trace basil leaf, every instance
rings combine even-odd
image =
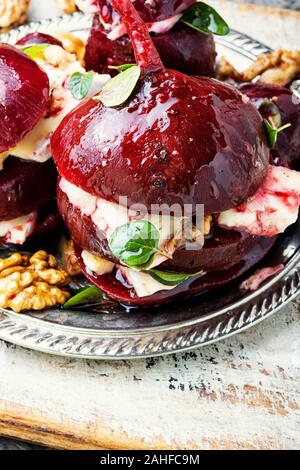
[[[181,283],[182,283],[188,279],[204,274],[204,272],[203,271],[193,274],[183,274],[172,272],[154,270],[150,270],[149,275],[154,279],[164,285],[169,286],[175,286]]]
[[[115,70],[119,72],[120,73],[121,73],[137,65],[135,64],[122,64],[124,65],[114,66],[108,66],[109,69]]]
[[[276,145],[279,133],[290,127],[291,127],[291,123],[289,123],[283,126],[278,128],[273,126],[267,119],[264,119],[264,123],[267,133],[269,144],[272,150],[273,149],[274,149]]]
[[[93,72],[84,73],[76,72],[74,73],[73,73],[69,80],[69,85],[72,95],[75,99],[80,100],[87,96],[92,84],[94,76]]]
[[[86,288],[85,288],[81,290],[66,302],[63,306],[64,308],[68,308],[95,303],[95,302],[101,298],[102,298],[103,294],[101,290],[94,286]]]
[[[129,267],[138,267],[145,266],[150,261],[154,254],[159,253],[159,242],[160,234],[154,225],[145,220],[136,220],[119,227],[114,231],[109,240],[109,246],[114,256],[120,260],[123,263]]]
[[[34,59],[44,59],[43,51],[47,48],[51,46],[51,44],[38,44],[34,45],[30,45],[22,47],[21,48],[22,51],[31,58]]]
[[[129,68],[115,77],[108,81],[104,86],[98,96],[94,97],[94,99],[102,102],[104,106],[109,107],[115,107],[120,105],[127,101],[133,92],[137,84],[141,74],[141,70],[139,66],[135,65]]]
[[[201,32],[206,33],[213,33],[217,35],[224,36],[228,34],[230,30],[228,25],[222,17],[210,6],[202,2],[199,2],[192,5],[184,12],[182,17],[180,21],[194,29]]]

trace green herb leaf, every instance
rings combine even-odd
[[[206,33],[213,33],[217,35],[223,36],[228,34],[230,30],[228,25],[222,17],[210,6],[202,2],[199,2],[192,5],[184,12],[182,17],[180,21],[194,29],[201,32]]]
[[[34,59],[44,59],[44,57],[43,53],[45,49],[51,46],[51,44],[37,44],[35,45],[29,45],[22,47],[21,48],[22,51],[31,58]]]
[[[65,303],[63,307],[66,308],[76,307],[82,305],[86,305],[90,304],[95,303],[101,298],[103,297],[103,294],[101,290],[94,286],[82,289]]]
[[[130,267],[144,267],[150,261],[154,254],[160,253],[159,246],[159,242],[160,234],[154,225],[145,220],[136,220],[117,228],[110,237],[109,242],[109,246],[114,256],[120,260],[121,262]]]
[[[119,72],[120,73],[121,73],[137,65],[135,64],[122,64],[124,65],[114,66],[108,66],[109,69],[115,70]]]
[[[94,76],[94,72],[90,72],[86,73],[74,72],[76,73],[73,73],[69,80],[69,86],[73,97],[78,100],[82,100],[85,96],[86,97],[91,87],[93,80]]]
[[[135,65],[129,68],[115,77],[108,81],[104,86],[98,96],[94,97],[94,99],[102,102],[104,106],[109,107],[115,107],[120,105],[127,101],[133,92],[137,84],[141,74],[141,70],[139,66]]]
[[[263,100],[260,105],[259,107],[259,111],[263,118],[267,119],[270,122],[274,125],[274,127],[278,128],[280,127],[282,122],[281,115],[280,111],[277,105],[271,100]]]
[[[203,271],[193,274],[183,274],[172,272],[166,272],[155,270],[150,270],[149,273],[151,277],[159,282],[164,285],[169,286],[175,286],[181,283],[182,283],[188,279],[199,276],[199,275],[203,275],[205,273]]]
[[[267,119],[264,119],[264,123],[267,133],[269,144],[272,150],[273,149],[274,149],[276,145],[279,133],[290,127],[291,127],[291,123],[289,123],[283,126],[278,128],[273,126]]]

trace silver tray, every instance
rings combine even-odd
[[[114,301],[105,301],[92,310],[86,311],[71,310],[65,311],[58,309],[20,315],[0,308],[0,338],[17,345],[44,352],[63,356],[98,359],[120,359],[156,356],[188,350],[209,344],[243,331],[273,314],[293,299],[300,291],[300,221],[280,238],[262,265],[285,263],[285,269],[255,292],[249,295],[242,294],[239,288],[240,280],[227,286],[190,299],[185,299],[157,308],[127,310]],[[45,31],[49,34],[59,31],[70,31],[82,36],[86,36],[91,23],[91,16],[76,13],[75,15],[29,24],[0,37],[1,41],[14,43],[24,34],[38,30]],[[270,51],[266,46],[238,32],[231,32],[230,36],[216,39],[220,55],[224,55],[239,68],[244,68],[260,54]]]

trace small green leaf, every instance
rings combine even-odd
[[[283,126],[278,128],[273,125],[266,119],[264,119],[264,123],[267,133],[269,144],[272,150],[273,149],[274,149],[276,145],[279,133],[290,127],[291,127],[291,123],[289,123]]]
[[[280,111],[277,105],[271,100],[263,100],[259,106],[259,111],[263,118],[264,118],[270,121],[274,126],[274,127],[278,128],[280,127],[282,122],[281,115]]]
[[[69,80],[69,86],[73,97],[78,100],[82,100],[85,96],[86,97],[91,87],[93,80],[94,76],[94,72],[90,72],[86,73],[74,72],[76,73],[73,73]]]
[[[202,2],[199,2],[192,5],[184,12],[182,17],[180,21],[194,29],[201,32],[206,33],[213,33],[217,35],[224,36],[228,34],[230,30],[228,25],[222,17],[210,6]]]
[[[159,282],[164,285],[169,286],[175,286],[181,283],[182,283],[188,279],[199,276],[199,275],[203,275],[205,273],[203,271],[193,274],[183,274],[172,272],[154,270],[150,270],[149,273],[151,277]]]
[[[114,66],[108,66],[109,69],[115,70],[119,72],[120,73],[121,73],[137,65],[135,64],[122,64],[124,65]]]
[[[109,246],[114,256],[127,266],[132,267],[144,267],[150,261],[154,254],[160,253],[159,246],[159,242],[160,234],[154,225],[145,220],[136,220],[119,227],[114,231],[109,240]]]
[[[22,51],[31,58],[34,59],[44,59],[44,57],[43,53],[45,49],[51,46],[51,44],[38,44],[34,45],[28,45],[21,48]]]
[[[133,92],[137,84],[141,74],[141,70],[139,66],[135,65],[129,68],[115,77],[108,81],[104,86],[98,96],[94,97],[94,99],[102,102],[104,106],[109,107],[115,107],[120,105],[127,101]]]
[[[69,308],[76,307],[82,305],[86,305],[90,304],[95,303],[101,298],[103,297],[103,294],[101,290],[94,286],[82,289],[65,303],[63,307],[65,308]]]

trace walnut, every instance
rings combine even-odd
[[[218,67],[218,76],[217,78],[222,81],[225,81],[231,79],[236,80],[240,80],[240,74],[234,67],[231,63],[227,61],[227,60],[223,55],[220,59]]]
[[[74,0],[55,0],[55,1],[57,8],[58,8],[66,13],[72,13],[76,11],[77,9],[76,4]]]
[[[69,274],[60,268],[56,259],[54,256],[44,251],[39,251],[30,257],[17,252],[5,259],[0,259],[0,307],[5,308],[10,308],[18,313],[31,309],[36,310],[52,307],[63,304],[70,298],[70,293],[66,290],[61,288],[68,285],[69,281]]]
[[[81,39],[68,32],[61,32],[56,34],[55,33],[55,37],[61,41],[65,50],[71,54],[75,54],[79,62],[82,64],[84,60],[86,43]]]
[[[3,33],[11,28],[22,24],[26,21],[30,0],[0,0],[0,33]]]
[[[232,79],[244,82],[248,82],[258,78],[260,82],[269,83],[269,84],[286,85],[294,79],[300,72],[300,50],[296,51],[276,50],[276,51],[259,56],[255,62],[250,65],[244,72],[238,72],[226,59],[222,58],[221,59],[219,67],[218,78],[222,80]]]
[[[64,270],[72,277],[76,276],[81,274],[81,269],[77,260],[75,253],[74,245],[72,240],[68,240],[64,237],[63,236],[60,242],[59,249],[59,250]]]
[[[46,62],[55,67],[59,68],[63,70],[67,68],[73,63],[76,61],[76,56],[63,49],[62,47],[55,45],[51,45],[44,50],[43,53]]]

